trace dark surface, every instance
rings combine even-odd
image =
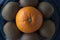
[[[60,40],[60,20],[59,22],[60,18],[59,20],[60,12],[60,0],[38,0],[42,2],[43,1],[44,1],[48,2],[52,4],[55,10],[53,15],[50,19],[55,22],[56,26],[56,30],[55,34],[51,40]],[[3,7],[7,2],[12,1],[10,0],[0,0],[0,40],[5,40],[5,37],[3,31],[3,26],[6,21],[2,18],[1,13],[1,11]],[[15,1],[18,2],[18,0]],[[11,0],[14,1],[16,0]]]

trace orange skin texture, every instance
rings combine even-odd
[[[25,7],[21,9],[20,9],[17,14],[16,17],[16,22],[17,28],[21,31],[25,33],[31,33],[37,31],[41,26],[43,22],[43,17],[40,11],[39,12],[36,8],[32,7]],[[30,21],[28,20],[31,19]]]

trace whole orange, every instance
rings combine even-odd
[[[25,33],[30,33],[34,32],[40,28],[42,24],[43,21],[43,17],[40,11],[39,12],[36,8],[32,7],[25,7],[21,9],[20,9],[17,14],[16,17],[16,24],[19,30]]]

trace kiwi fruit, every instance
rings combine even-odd
[[[23,7],[26,6],[37,6],[38,2],[38,0],[20,0],[21,7],[22,5]]]
[[[23,35],[20,40],[40,40],[39,35],[36,33],[31,33],[29,34],[23,34]]]
[[[52,38],[55,32],[55,26],[54,22],[50,21],[52,20],[49,20],[45,21],[43,25],[39,30],[39,32],[41,36],[49,39],[50,38]]]
[[[7,39],[12,40],[16,40],[21,37],[21,32],[17,29],[16,25],[12,22],[7,22],[4,26],[4,28],[3,29]]]
[[[54,8],[50,3],[46,2],[41,2],[38,7],[39,10],[41,11],[45,18],[50,18],[52,15],[54,11]]]
[[[18,10],[19,10],[19,6],[18,3],[14,2],[9,2],[3,7],[2,14],[3,18],[8,21],[13,21],[11,20],[15,19],[15,16]]]

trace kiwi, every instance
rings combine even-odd
[[[38,0],[20,0],[20,4],[24,7],[25,6],[37,6],[38,2]]]
[[[23,34],[23,35],[20,40],[40,40],[39,35],[35,33],[31,33],[29,34]]]
[[[55,32],[55,26],[54,22],[53,22],[50,20],[46,21],[45,21],[43,25],[39,30],[39,32],[41,35],[41,36],[49,39],[52,38]]]
[[[14,2],[11,2],[7,3],[4,7],[2,11],[2,15],[4,19],[8,21],[13,21],[11,20],[15,19],[15,16],[18,10],[19,10],[19,6],[18,3]]]
[[[41,2],[38,7],[39,11],[40,10],[46,19],[47,16],[47,18],[51,17],[54,11],[54,7],[49,3],[47,2]]]
[[[12,22],[7,22],[4,26],[3,31],[4,29],[5,36],[6,34],[7,39],[12,40],[16,40],[21,36],[21,32],[17,29],[16,25]]]

